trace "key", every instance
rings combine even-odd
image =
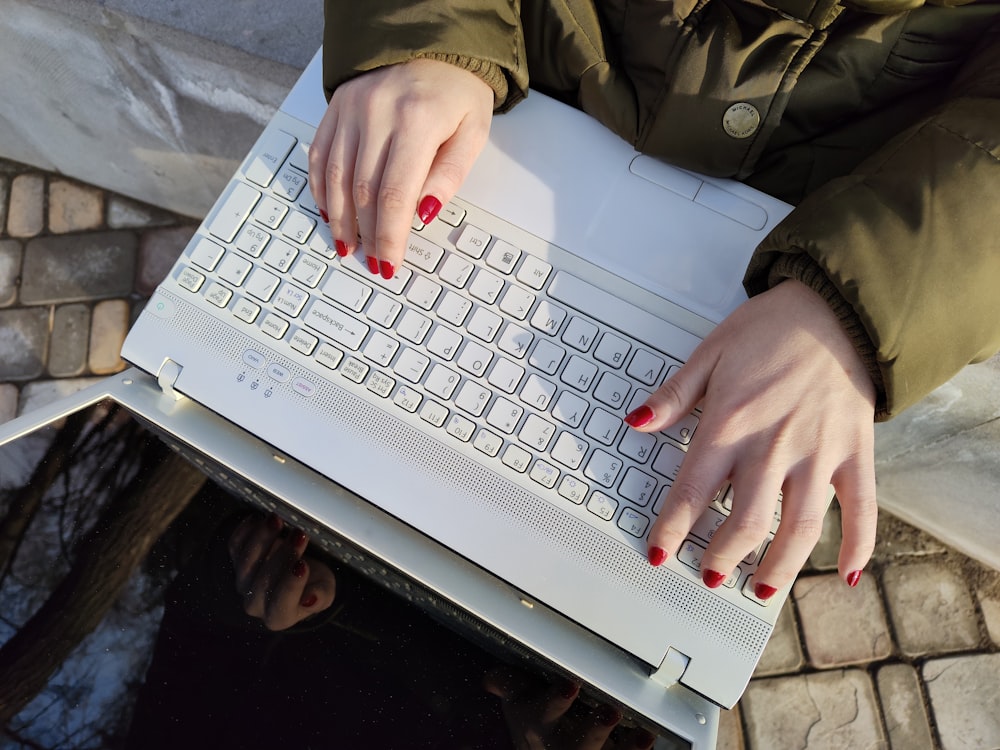
[[[226,196],[208,225],[208,229],[211,234],[227,243],[231,242],[254,208],[261,196],[260,192],[241,182],[231,184]]]

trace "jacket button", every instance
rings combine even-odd
[[[746,138],[754,134],[760,125],[760,116],[756,107],[749,103],[739,102],[730,106],[723,115],[722,125],[727,134],[736,139]]]

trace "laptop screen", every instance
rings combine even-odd
[[[621,719],[609,736],[615,747],[646,747],[655,729],[657,748],[691,748],[690,744],[612,706],[491,629],[469,617],[328,530],[311,527],[274,498],[240,480],[215,461],[169,438],[162,440],[121,405],[106,399],[0,446],[0,724],[17,747],[262,747],[275,740],[296,747],[503,748],[518,746],[526,732],[580,732]],[[306,526],[309,536],[304,552],[298,526]]]

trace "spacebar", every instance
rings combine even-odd
[[[598,321],[617,329],[626,335],[644,342],[659,351],[682,361],[686,359],[700,342],[699,338],[630,303],[606,291],[564,271],[558,271],[549,285],[548,292],[550,297]]]

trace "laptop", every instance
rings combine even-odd
[[[318,51],[131,330],[121,352],[133,369],[0,427],[0,444],[91,402],[116,400],[204,466],[213,476],[316,536],[340,540],[420,587],[448,610],[584,683],[593,694],[643,718],[693,748],[715,747],[720,707],[733,707],[747,685],[789,591],[762,603],[752,595],[752,575],[767,545],[749,554],[722,588],[710,591],[700,582],[699,557],[731,506],[731,493],[722,491],[677,554],[655,569],[645,560],[646,536],[699,422],[697,412],[660,435],[639,435],[621,420],[689,356],[702,337],[745,299],[740,280],[751,251],[791,207],[742,184],[699,176],[639,154],[588,116],[535,92],[493,124],[489,141],[460,192],[429,225],[414,222],[405,264],[391,281],[368,273],[362,252],[340,260],[307,186],[307,148],[325,108]]]

